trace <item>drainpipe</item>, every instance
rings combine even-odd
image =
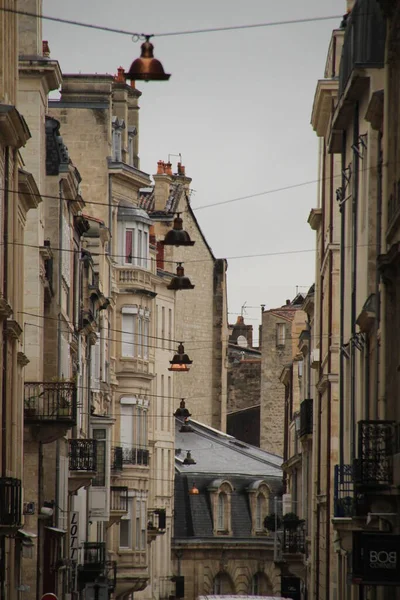
[[[375,358],[374,371],[375,375],[374,388],[374,400],[372,410],[372,418],[377,420],[378,416],[379,382],[380,360],[380,347],[379,334],[381,323],[381,303],[380,280],[380,273],[377,267],[376,269],[375,293],[376,311],[375,342],[376,346],[375,351]],[[380,129],[378,136],[378,156],[377,173],[378,177],[377,186],[377,210],[376,233],[376,258],[381,254],[382,212],[382,197],[383,193],[382,186],[383,182],[382,180],[383,174],[383,162],[382,141],[383,135]],[[366,416],[367,420],[370,417]]]
[[[2,410],[1,424],[3,433],[2,437],[1,450],[2,455],[1,460],[1,466],[2,478],[7,476],[7,413],[7,374],[8,370],[7,361],[7,319],[3,320],[3,347],[2,398],[1,402]],[[6,301],[8,300],[7,272],[8,270],[8,216],[9,194],[9,147],[6,146],[4,156],[5,163],[4,182],[4,221],[3,238],[4,242],[3,257],[3,296]],[[5,565],[5,536],[1,536],[0,541],[0,590],[2,598],[6,594],[5,579],[6,570]]]
[[[316,490],[317,494],[316,515],[315,548],[316,561],[315,586],[314,594],[317,599],[319,597],[320,575],[319,571],[320,555],[320,507],[318,498],[321,493],[321,450],[322,446],[321,429],[321,400],[322,396],[319,389],[317,395],[318,400],[317,415],[317,475]],[[320,356],[318,374],[318,384],[323,374],[322,364],[323,338],[322,332],[323,324],[323,302],[324,276],[320,273],[319,282],[320,280],[319,299],[319,342]],[[322,176],[321,199],[322,217],[322,233],[325,227],[325,192],[326,170],[326,143],[323,139]],[[320,254],[321,258],[320,263],[320,268],[324,261],[324,235],[322,234],[320,241],[321,247]]]
[[[331,508],[331,444],[332,400],[332,387],[330,382],[328,383],[327,398],[327,447],[326,451],[327,471],[326,479],[327,485],[327,490],[326,495],[328,500],[326,506],[326,576],[325,580],[326,594],[326,600],[330,598],[330,556],[331,545],[330,541],[331,535],[331,524],[330,520]],[[329,278],[328,285],[328,366],[328,378],[332,370],[332,357],[331,348],[333,343],[332,336],[332,306],[333,284],[332,280],[333,262],[332,250],[333,236],[333,214],[334,192],[333,186],[334,158],[332,153],[330,156],[330,179],[329,202],[329,269],[328,274]]]
[[[344,247],[346,227],[346,217],[345,204],[340,205],[341,222],[340,245],[340,335],[339,366],[339,460],[341,471],[343,471],[344,459],[344,356],[342,350],[344,342],[344,312],[345,280],[345,254]],[[341,187],[344,201],[345,188],[346,186],[346,180],[344,175],[346,166],[346,133],[344,130],[342,138],[341,167],[342,176],[341,179]]]
[[[58,230],[59,249],[58,272],[58,302],[59,306],[58,321],[58,336],[57,343],[58,347],[57,351],[58,357],[58,378],[60,379],[63,375],[61,361],[62,346],[61,323],[62,325],[61,316],[62,278],[62,260],[63,240],[62,233],[63,211],[63,180],[60,178],[59,185],[59,225]],[[60,511],[59,507],[60,503],[60,477],[61,449],[60,440],[57,438],[56,445],[56,474],[55,505],[55,521],[58,527],[59,525],[59,515]]]
[[[351,280],[352,284],[351,299],[351,333],[352,337],[356,334],[357,286],[357,244],[358,238],[357,234],[358,218],[358,197],[359,155],[353,148],[352,166],[353,164],[352,185],[352,261]],[[350,357],[351,363],[351,379],[350,402],[350,451],[351,465],[356,454],[356,372],[355,349],[352,344]],[[353,146],[357,149],[359,134],[359,106],[357,102],[354,107],[353,124]]]
[[[2,411],[1,424],[4,435],[2,435],[2,454],[1,463],[2,477],[7,477],[7,437],[6,433],[7,421],[7,374],[8,370],[7,333],[7,319],[3,320],[3,366],[2,381]],[[4,241],[3,250],[3,297],[8,302],[8,282],[7,278],[8,270],[8,238],[9,234],[8,229],[9,193],[9,168],[10,150],[8,146],[5,149],[4,159],[5,163],[4,174],[4,222],[3,237]],[[4,556],[2,556],[2,566],[4,563]]]

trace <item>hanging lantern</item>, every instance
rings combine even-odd
[[[183,221],[178,212],[177,215],[174,219],[173,228],[165,234],[165,239],[160,243],[164,245],[179,246],[192,246],[196,243],[191,240],[189,235],[183,228]]]
[[[170,283],[167,287],[167,289],[176,291],[194,289],[195,286],[191,284],[190,280],[184,273],[184,269],[181,262],[178,262],[177,265],[176,276],[173,277]]]
[[[198,495],[200,493],[198,488],[196,486],[194,482],[191,488],[189,490],[189,495]]]
[[[187,454],[183,462],[184,465],[192,465],[196,464],[196,462],[191,455],[190,449],[189,451],[188,449]]]
[[[160,81],[169,80],[171,74],[166,74],[160,61],[154,57],[153,52],[154,48],[153,44],[149,41],[151,36],[146,36],[146,40],[141,47],[141,57],[133,61],[129,70],[125,75],[126,79],[133,81],[139,80],[150,81]]]
[[[179,430],[179,432],[184,433],[194,432],[194,430],[189,424],[189,420],[187,417]]]
[[[170,361],[171,367],[167,370],[178,372],[186,372],[190,370],[190,366],[193,361],[191,361],[188,355],[184,352],[184,348],[183,343],[180,343],[178,347],[178,352],[174,355],[172,360]]]
[[[177,409],[176,410],[174,414],[175,417],[182,417],[185,419],[186,419],[191,416],[191,414],[185,405],[185,401],[182,397],[179,408]]]

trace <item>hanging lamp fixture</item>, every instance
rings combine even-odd
[[[191,240],[189,234],[183,228],[183,221],[178,212],[177,215],[174,219],[173,226],[171,230],[166,233],[164,240],[160,243],[164,245],[177,246],[192,246],[196,243]]]
[[[186,465],[192,465],[196,464],[196,462],[191,455],[191,453],[189,449],[185,458],[183,461],[183,464]]]
[[[180,433],[187,433],[194,432],[194,429],[190,426],[189,422],[189,418],[186,418],[183,423],[179,430]]]
[[[154,57],[154,52],[153,54],[154,46],[150,41],[151,35],[145,35],[145,40],[141,47],[141,53],[140,57],[133,61],[128,72],[125,75],[126,79],[133,81],[140,80],[147,81],[164,81],[169,80],[171,74],[166,74],[160,61]]]
[[[175,417],[181,417],[185,419],[186,419],[191,416],[191,414],[185,405],[185,400],[182,398],[180,402],[180,406],[176,410],[174,414]]]
[[[177,265],[176,276],[173,277],[170,283],[167,287],[167,289],[176,291],[194,289],[195,286],[191,283],[190,279],[184,274],[184,269],[181,262],[178,262]]]
[[[200,493],[198,487],[197,489],[196,485],[194,481],[193,484],[191,488],[189,490],[189,495],[198,495]]]
[[[174,358],[170,361],[171,367],[167,370],[174,372],[188,372],[193,361],[189,357],[184,351],[184,347],[182,341],[178,347],[178,352],[172,357]]]

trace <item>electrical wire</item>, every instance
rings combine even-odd
[[[228,204],[272,194],[309,185],[320,183],[323,183],[332,179],[342,179],[342,172],[328,176],[301,182],[250,194],[248,195],[199,206],[200,207],[190,207],[194,212],[206,208]],[[8,193],[37,197],[43,199],[52,199],[60,201],[60,197],[55,195],[27,192],[11,189],[7,189]],[[119,206],[114,203],[97,201],[83,200],[85,205],[94,205],[117,208]],[[372,169],[376,169],[376,165],[372,165],[359,170],[360,173],[368,171]],[[388,161],[381,166],[383,167],[387,167],[392,164],[397,165],[400,161]],[[77,202],[76,198],[63,197],[62,200],[68,202]],[[0,191],[5,191],[5,188],[0,187]],[[186,212],[187,208],[185,211],[178,211],[181,213]],[[86,215],[90,218],[92,215]],[[172,215],[176,213],[171,213]]]
[[[154,33],[149,35],[132,31],[84,22],[26,11],[2,7],[0,11],[15,14],[20,16],[24,16],[75,26],[130,36],[136,41],[148,37],[166,37],[210,33],[221,32],[238,30],[260,28],[325,21],[342,19],[344,15],[331,15],[316,17],[308,17],[297,19],[285,20],[269,22],[217,27],[191,30],[186,30]]]

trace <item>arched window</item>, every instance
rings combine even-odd
[[[221,492],[218,496],[218,504],[217,525],[217,529],[221,531],[226,529],[225,522],[225,510],[227,498],[226,499],[226,494]]]
[[[228,574],[220,572],[215,576],[213,584],[213,595],[221,595],[234,594],[234,588],[231,580]]]
[[[250,594],[256,596],[263,596],[272,595],[272,588],[266,576],[263,572],[256,572],[251,579]]]

